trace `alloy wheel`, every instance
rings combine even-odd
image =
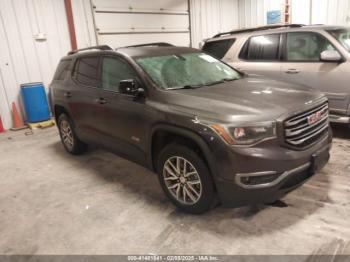
[[[60,128],[61,132],[62,140],[65,146],[71,151],[74,145],[74,139],[73,135],[72,130],[68,121],[64,120],[62,120],[60,124]]]
[[[169,191],[174,198],[181,203],[187,205],[192,205],[198,202],[201,197],[202,193],[202,185],[200,177],[196,169],[193,164],[189,161],[182,157],[174,156],[167,159],[164,164],[163,171],[163,178],[166,186]]]

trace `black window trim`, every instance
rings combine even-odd
[[[283,33],[284,37],[283,36],[282,53],[282,57],[281,62],[284,63],[342,63],[344,60],[344,56],[332,42],[331,40],[330,40],[324,35],[318,32],[307,30],[309,31],[297,31],[285,32]],[[301,60],[288,60],[286,59],[287,49],[287,42],[288,34],[292,34],[290,33],[310,33],[318,35],[322,37],[327,40],[340,55],[341,55],[342,59],[340,62],[327,62],[319,60],[320,61]]]
[[[92,55],[87,55],[78,57],[75,59],[73,68],[71,71],[71,76],[72,80],[78,84],[79,86],[88,87],[86,88],[100,89],[98,90],[102,89],[101,76],[101,55],[99,54],[90,54]],[[89,57],[96,57],[99,59],[98,66],[98,76],[100,80],[98,86],[94,86],[83,83],[76,78],[76,76],[74,76],[74,72],[79,69],[79,64],[81,59],[87,58],[91,58]]]
[[[240,51],[239,52],[238,57],[240,61],[249,62],[273,62],[278,63],[282,61],[282,50],[281,46],[282,42],[282,34],[284,34],[280,32],[278,33],[273,33],[257,35],[250,36],[244,43],[242,46]],[[253,59],[248,59],[242,58],[242,54],[244,50],[249,48],[251,38],[255,37],[264,36],[269,36],[271,35],[279,35],[280,37],[278,47],[278,56],[276,60],[271,60]]]

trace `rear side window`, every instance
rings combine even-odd
[[[81,58],[77,61],[75,70],[74,74],[74,78],[79,82],[85,85],[91,86],[95,86],[96,87],[100,85],[99,68],[99,57],[84,57],[86,58]]]
[[[54,80],[58,81],[60,80],[64,80],[66,76],[70,69],[69,67],[71,62],[71,60],[61,60],[57,68],[54,76]]]
[[[273,35],[268,35],[256,36],[252,37],[247,41],[242,50],[239,57],[246,60],[270,61],[279,60],[279,52],[280,34],[271,34]]]
[[[204,51],[210,54],[219,59],[222,59],[228,51],[232,46],[236,40],[237,39],[227,39],[225,40],[213,41],[205,43],[205,44],[202,49]]]

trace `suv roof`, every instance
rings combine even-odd
[[[92,54],[96,53],[97,54],[101,52],[112,52],[117,53],[134,58],[141,57],[156,56],[165,55],[180,54],[186,53],[201,52],[198,50],[193,48],[187,47],[181,47],[172,45],[168,43],[162,42],[158,42],[156,43],[152,43],[136,45],[122,47],[115,49],[112,48],[107,45],[102,45],[79,49],[68,52],[68,54],[63,59],[71,58],[75,56],[83,56],[87,54]]]
[[[281,32],[285,32],[289,30],[297,31],[310,30],[310,29],[315,30],[327,30],[343,28],[348,28],[345,26],[326,25],[320,24],[311,25],[295,24],[278,24],[274,25],[270,25],[258,27],[248,28],[229,31],[227,32],[219,33],[215,35],[211,38],[207,39],[207,41],[215,41],[219,39],[217,38],[229,38],[233,36],[240,35],[246,35],[246,34],[250,35],[259,33],[264,32],[264,33],[277,32],[275,33]]]

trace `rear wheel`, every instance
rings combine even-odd
[[[67,151],[72,154],[76,155],[83,154],[87,149],[87,144],[86,144],[78,139],[74,130],[74,126],[71,119],[65,114],[61,114],[58,119],[58,126],[61,139],[62,143]]]
[[[170,144],[161,151],[158,161],[158,174],[161,186],[166,195],[170,198],[174,205],[187,212],[197,214],[203,213],[211,209],[215,201],[216,197],[213,181],[208,168],[204,161],[198,154],[187,147],[179,144]]]

